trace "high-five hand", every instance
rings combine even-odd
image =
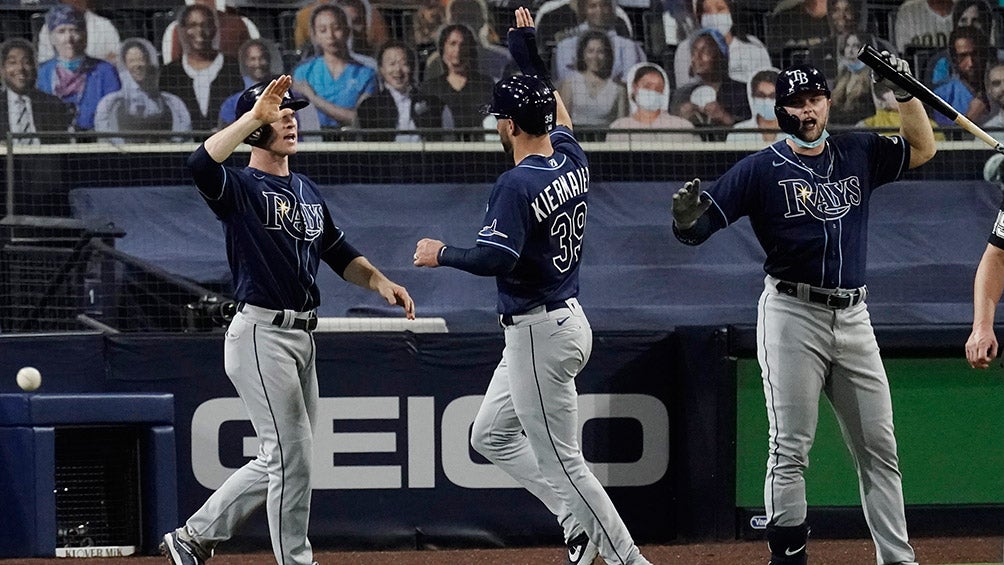
[[[520,7],[515,11],[516,23],[516,28],[534,27],[534,22],[530,12],[526,7]]]
[[[280,105],[283,101],[285,95],[292,84],[292,78],[288,75],[283,75],[270,82],[262,92],[251,111],[254,118],[260,121],[264,124],[270,124],[280,120],[287,115],[293,114],[295,111],[289,108],[284,109],[280,109]]]
[[[685,230],[693,226],[697,221],[711,205],[711,200],[707,198],[701,198],[700,179],[696,178],[688,182],[673,195],[672,213],[678,228]]]

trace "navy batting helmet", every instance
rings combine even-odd
[[[266,88],[271,81],[263,81],[246,89],[238,99],[235,109],[235,120],[251,110]],[[246,137],[244,142],[256,147],[266,147],[275,133],[270,124],[265,124]],[[280,109],[290,108],[297,111],[309,105],[309,101],[291,91],[287,90],[280,105]]]
[[[776,97],[775,113],[782,131],[794,135],[800,130],[801,122],[797,117],[790,114],[784,109],[784,105],[794,96],[804,92],[821,93],[830,99],[831,93],[824,75],[819,69],[807,64],[799,64],[786,69],[779,74],[776,80]]]
[[[494,115],[498,118],[513,120],[520,129],[532,135],[544,135],[553,129],[556,117],[556,100],[553,91],[540,79],[524,75],[514,75],[501,80],[494,86],[491,104],[485,108],[485,112]]]

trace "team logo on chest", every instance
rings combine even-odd
[[[323,232],[323,210],[321,204],[304,203],[289,199],[288,195],[272,192],[263,192],[262,194],[265,199],[266,211],[264,228],[275,230],[281,229],[293,238],[305,241],[312,241],[320,236]]]
[[[846,215],[851,208],[860,205],[862,196],[859,177],[851,176],[840,180],[831,182],[817,182],[811,185],[807,180],[799,178],[779,180],[778,184],[784,195],[787,207],[785,218],[801,217],[807,213],[820,221],[836,220]]]

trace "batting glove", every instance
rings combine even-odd
[[[897,73],[909,76],[913,76],[908,62],[887,51],[883,50],[880,54]],[[892,81],[887,81],[897,101],[904,104],[915,97]],[[881,77],[876,82],[883,80]]]
[[[539,53],[536,42],[535,27],[520,27],[509,30],[507,38],[509,51],[522,74],[535,77],[543,81],[550,88],[554,90],[547,68]]]
[[[682,230],[690,229],[704,213],[711,204],[710,198],[701,198],[700,178],[696,178],[686,183],[673,195],[672,212],[676,225]]]

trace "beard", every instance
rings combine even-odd
[[[822,135],[826,128],[828,119],[826,120],[813,120],[810,122],[805,121],[801,122],[797,135],[798,138],[806,142],[811,143],[819,139]]]
[[[511,138],[504,134],[500,136],[500,142],[506,155],[511,159],[513,158],[514,152],[513,144]]]

